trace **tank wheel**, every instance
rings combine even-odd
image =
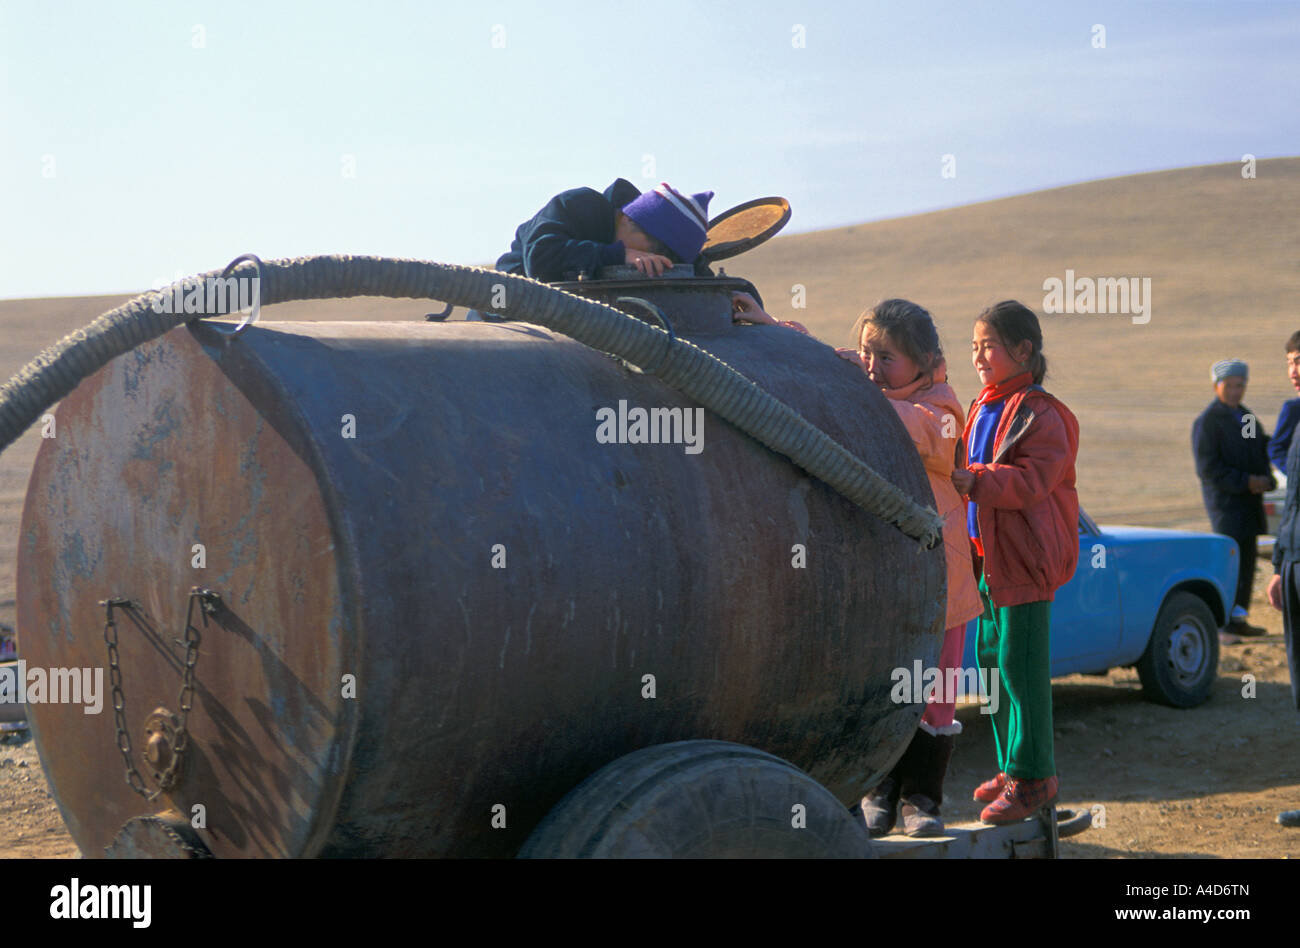
[[[1146,695],[1149,699],[1177,708],[1189,708],[1201,704],[1208,698],[1217,673],[1219,645],[1215,619],[1208,606],[1196,594],[1180,591],[1171,595],[1160,609],[1147,649],[1136,666]]]
[[[602,768],[569,793],[541,820],[518,854],[522,858],[869,858],[873,857],[867,831],[831,793],[791,763],[751,747],[722,741],[696,740],[657,745],[627,755]]]
[[[192,827],[190,821],[175,809],[151,815],[132,818],[124,823],[112,843],[105,848],[105,855],[111,858],[144,858],[195,859],[212,858],[212,853]]]

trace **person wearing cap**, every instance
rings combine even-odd
[[[538,213],[518,227],[510,250],[498,259],[496,269],[546,282],[576,279],[581,272],[593,277],[601,267],[625,264],[634,266],[647,276],[658,276],[675,263],[696,264],[707,238],[707,206],[714,193],[710,191],[689,195],[665,183],[643,194],[627,180],[619,178],[601,193],[589,188],[572,189],[555,196]]]
[[[1267,453],[1268,437],[1257,417],[1242,402],[1248,379],[1248,365],[1239,359],[1216,361],[1211,371],[1216,397],[1193,423],[1192,440],[1197,472],[1202,484],[1203,499],[1213,530],[1236,540],[1239,554],[1239,573],[1235,599],[1227,629],[1229,635],[1261,635],[1266,631],[1247,622],[1257,556],[1256,539],[1267,530],[1262,494],[1276,486]],[[1226,645],[1237,640],[1227,637]]]
[[[619,178],[601,193],[589,188],[570,189],[554,197],[538,213],[518,227],[510,250],[498,259],[496,269],[546,282],[577,279],[581,273],[594,278],[600,268],[620,264],[632,265],[647,277],[657,277],[677,263],[693,264],[696,276],[708,277],[714,275],[701,252],[707,240],[707,206],[714,193],[709,191],[688,195],[665,183],[643,194],[627,180]],[[761,310],[761,296],[751,282],[746,282],[745,292],[733,294],[733,319],[738,322],[774,322]],[[466,319],[500,321],[505,317],[471,310]]]

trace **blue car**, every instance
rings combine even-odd
[[[1076,573],[1056,594],[1052,607],[1051,672],[1053,677],[1077,673],[1102,674],[1116,666],[1136,666],[1147,698],[1181,709],[1196,706],[1207,699],[1216,675],[1219,653],[1218,630],[1226,624],[1235,592],[1239,564],[1236,544],[1229,538],[1216,534],[1134,527],[1099,527],[1081,510],[1079,528],[1080,555]],[[977,621],[972,621],[967,628],[964,662],[967,668],[976,668]]]

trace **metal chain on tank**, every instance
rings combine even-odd
[[[113,615],[114,607],[131,608],[131,600],[119,597],[113,597],[99,602],[107,611],[104,638],[107,644],[109,663],[109,675],[116,733],[116,744],[123,756],[126,768],[126,781],[133,790],[147,798],[149,794],[142,777],[132,762],[130,740],[124,713],[125,706],[119,660],[116,625]]]
[[[186,650],[178,702],[180,709],[174,739],[174,748],[171,760],[159,775],[159,788],[151,793],[133,762],[131,745],[126,717],[114,608],[135,608],[134,601],[120,597],[112,597],[98,603],[106,608],[105,641],[107,645],[112,702],[114,712],[116,744],[123,757],[126,783],[136,792],[150,802],[170,790],[178,774],[183,754],[189,743],[187,726],[195,689],[195,674],[201,635],[193,620],[193,611],[196,600],[201,602],[202,623],[207,626],[207,616],[214,613],[221,595],[211,590],[195,586],[190,591],[183,640]]]
[[[186,647],[185,664],[178,700],[180,711],[174,744],[174,756],[161,777],[159,792],[169,790],[174,780],[184,751],[188,746],[189,737],[187,729],[187,722],[194,695],[194,677],[201,637],[198,629],[193,622],[193,609],[196,601],[201,602],[201,615],[205,629],[207,625],[207,617],[215,612],[217,603],[220,599],[219,593],[197,586],[191,589],[188,603],[186,625],[183,635]]]

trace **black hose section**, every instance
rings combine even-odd
[[[540,325],[639,366],[659,364],[654,375],[818,478],[862,508],[892,524],[930,550],[941,541],[943,521],[933,509],[917,503],[793,409],[708,352],[679,337],[666,349],[665,331],[610,307],[525,278],[490,270],[415,260],[364,256],[334,255],[264,261],[260,289],[261,305],[298,300],[372,296],[437,300]],[[171,287],[142,295],[105,314],[42,352],[0,389],[0,452],[10,445],[53,404],[111,360],[187,321],[227,312],[195,314],[160,312],[163,296],[174,292]],[[223,271],[215,270],[182,281],[183,286],[218,278]],[[255,272],[252,262],[235,267],[231,276],[251,278]]]

